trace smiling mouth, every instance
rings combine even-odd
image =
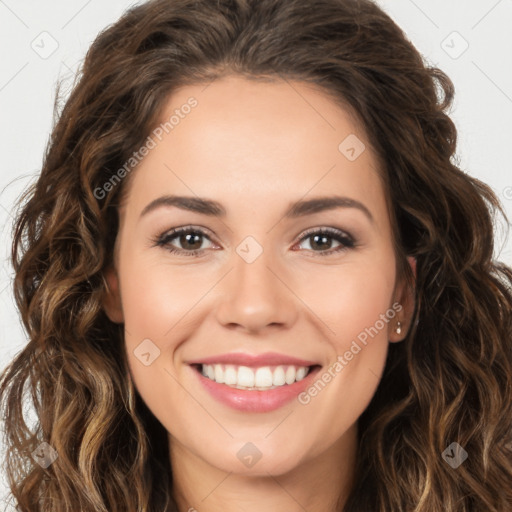
[[[254,367],[250,367],[241,365],[225,364],[192,364],[191,366],[199,373],[206,378],[219,384],[223,384],[231,388],[242,390],[265,391],[289,386],[304,379],[306,376],[320,368],[320,365],[305,366],[289,365],[281,365]]]

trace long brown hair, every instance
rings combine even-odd
[[[102,32],[90,47],[77,81],[54,126],[39,179],[20,199],[11,254],[15,271],[14,296],[30,341],[0,376],[0,402],[4,416],[7,451],[6,468],[11,491],[20,512],[176,511],[165,429],[145,406],[130,380],[123,344],[123,328],[110,322],[101,307],[106,288],[104,272],[111,262],[118,221],[116,206],[129,178],[100,197],[96,191],[112,178],[148,136],[171,93],[184,84],[207,83],[226,74],[299,80],[321,86],[334,100],[349,106],[362,122],[378,157],[392,216],[400,275],[411,279],[405,257],[417,258],[414,323],[403,343],[391,344],[383,377],[371,402],[359,420],[360,440],[354,487],[343,512],[509,512],[512,508],[512,338],[512,269],[493,260],[495,213],[505,214],[491,188],[460,170],[451,160],[456,148],[456,128],[446,113],[453,99],[454,85],[441,70],[428,66],[392,19],[369,0],[153,0],[128,10],[119,21]],[[47,469],[35,463],[31,453],[44,441],[56,450],[58,457]],[[456,470],[441,455],[455,441],[469,456]],[[24,423],[23,397],[27,395],[39,419],[34,432]]]

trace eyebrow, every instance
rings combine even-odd
[[[291,204],[285,213],[283,218],[296,218],[338,208],[354,208],[363,212],[370,222],[374,223],[374,219],[370,211],[363,203],[351,198],[339,196],[326,196],[305,200],[301,200]],[[175,207],[189,211],[209,216],[225,218],[227,212],[220,202],[203,198],[187,196],[164,195],[150,202],[141,212],[140,217],[144,216],[160,207]]]

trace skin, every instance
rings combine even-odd
[[[169,432],[170,458],[174,471],[174,488],[180,511],[219,512],[241,511],[331,511],[339,495],[344,500],[353,482],[357,435],[357,421],[376,391],[384,366],[389,342],[399,342],[406,336],[414,306],[411,290],[397,280],[390,224],[384,190],[377,172],[377,162],[364,132],[354,118],[319,89],[303,83],[277,80],[266,84],[231,75],[206,85],[186,86],[172,93],[161,120],[165,120],[192,95],[199,104],[150,151],[130,177],[126,200],[121,209],[113,266],[106,275],[110,287],[103,306],[112,321],[125,324],[126,351],[134,384],[150,409]],[[187,361],[230,352],[260,353],[273,351],[319,362],[326,369],[345,353],[360,333],[372,325],[398,301],[404,308],[305,406],[295,400],[273,412],[244,414],[216,401],[202,387]],[[373,216],[373,222],[359,209],[347,207],[318,212],[293,219],[283,219],[285,210],[294,201],[336,194],[362,202]],[[166,193],[220,201],[227,211],[225,218],[216,218],[166,205],[140,217],[147,204]],[[183,251],[201,247],[200,257],[174,254],[152,242],[173,227],[199,226],[209,233],[191,246],[178,236],[169,244]],[[353,235],[357,246],[334,253],[341,243],[332,237],[316,250],[311,236],[303,238],[305,229],[333,227]],[[367,147],[354,162],[338,150],[339,143],[354,133]],[[150,339],[161,351],[159,356],[147,367],[133,353],[143,339]],[[261,255],[249,265],[235,249],[249,235],[264,249]],[[247,442],[255,444],[263,457],[248,469],[236,455]],[[395,333],[397,319],[402,323],[402,334]]]

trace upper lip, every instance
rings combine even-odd
[[[238,353],[229,353],[188,361],[188,365],[199,364],[209,365],[218,364],[230,364],[238,366],[256,367],[269,366],[290,365],[308,367],[318,365],[319,363],[277,353],[273,352],[269,352],[257,355],[237,352]]]

